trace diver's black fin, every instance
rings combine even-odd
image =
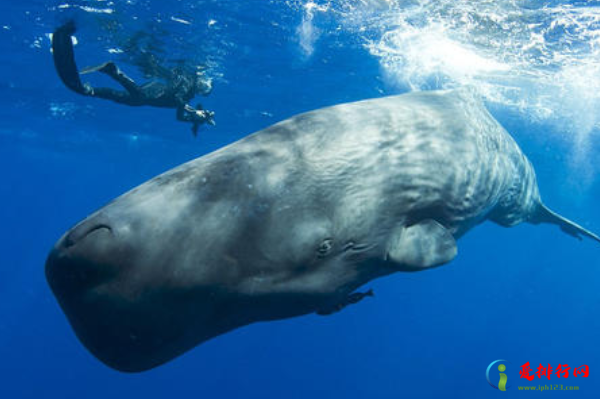
[[[531,221],[533,224],[543,223],[548,223],[558,225],[562,231],[581,240],[581,235],[585,236],[594,240],[600,243],[600,237],[588,230],[569,220],[554,212],[542,204],[541,203]]]
[[[55,67],[60,78],[65,85],[70,89],[80,94],[87,94],[87,90],[81,82],[75,60],[73,47],[72,36],[76,29],[74,21],[72,20],[57,29],[52,36],[52,48]]]

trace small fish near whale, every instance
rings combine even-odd
[[[254,322],[281,319],[313,313],[330,314],[371,294],[353,295],[358,288],[376,278],[402,271],[419,271],[446,264],[457,256],[456,240],[477,225],[487,220],[509,227],[523,222],[555,224],[571,236],[584,236],[600,242],[598,236],[555,213],[541,203],[533,167],[512,138],[488,112],[480,99],[468,89],[415,93],[338,105],[298,115],[169,171],[120,196],[69,230],[55,245],[47,259],[45,277],[79,339],[91,353],[107,365],[120,371],[137,372],[154,368],[219,335]]]

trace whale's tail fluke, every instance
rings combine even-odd
[[[565,218],[551,210],[541,203],[536,212],[531,219],[530,222],[535,224],[544,223],[548,223],[558,225],[562,231],[581,240],[581,236],[585,236],[594,240],[600,243],[600,237],[592,232]]]

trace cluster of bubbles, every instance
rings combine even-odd
[[[473,87],[489,102],[521,113],[529,122],[546,124],[567,135],[578,152],[585,152],[592,135],[600,130],[600,8],[594,1],[570,2],[561,1],[485,0],[348,0],[335,2],[311,0],[303,3],[306,15],[303,24],[314,20],[315,12],[335,14],[345,32],[360,38],[362,44],[379,62],[388,84],[410,91],[449,88],[468,85]],[[313,33],[318,29],[302,26],[298,33]],[[310,43],[314,46],[315,37],[307,35]]]
[[[152,62],[169,67],[181,67],[185,69],[194,70],[199,74],[205,75],[209,70],[212,74],[211,78],[220,74],[219,63],[223,57],[224,45],[213,39],[216,35],[211,30],[218,29],[217,23],[204,9],[212,0],[200,2],[177,0],[167,9],[160,9],[149,0],[128,0],[124,2],[116,2],[104,0],[76,0],[52,6],[48,10],[58,13],[57,20],[62,21],[73,18],[81,29],[76,33],[86,36],[88,49],[91,47],[90,41],[94,41],[110,54],[111,59],[137,66],[141,69],[148,64],[147,59],[152,57]],[[155,71],[143,70],[141,74],[151,76]]]

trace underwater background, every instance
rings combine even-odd
[[[393,275],[370,283],[376,295],[327,318],[314,315],[247,326],[213,339],[166,365],[141,374],[126,374],[111,370],[92,357],[77,340],[45,281],[44,260],[55,241],[72,225],[117,196],[160,173],[295,114],[338,103],[409,92],[471,85],[482,95],[493,115],[508,129],[535,166],[543,199],[551,208],[598,233],[600,225],[600,1],[377,0],[306,1],[228,0],[194,1],[6,1],[0,1],[0,255],[0,398],[438,398],[479,398],[539,394],[519,392],[518,385],[579,386],[578,392],[545,391],[544,397],[600,398],[600,347],[596,341],[600,327],[600,246],[591,240],[578,241],[547,225],[523,225],[507,229],[485,222],[459,240],[459,256],[449,264],[431,271]],[[200,99],[205,108],[215,111],[217,126],[203,127],[195,140],[188,125],[176,121],[173,110],[128,107],[72,93],[62,85],[55,72],[50,51],[50,33],[70,18],[77,24],[75,53],[80,67],[112,60],[138,80],[145,78],[131,60],[136,51],[152,51],[166,62],[198,66],[215,81],[212,95]],[[539,365],[589,366],[589,377],[519,379],[519,367],[529,361],[535,373]],[[509,389],[504,393],[491,387],[486,380],[486,367],[498,358],[506,361]],[[98,76],[88,75],[93,84],[111,84]],[[132,46],[131,37],[143,38]],[[490,378],[497,384],[498,372]]]

